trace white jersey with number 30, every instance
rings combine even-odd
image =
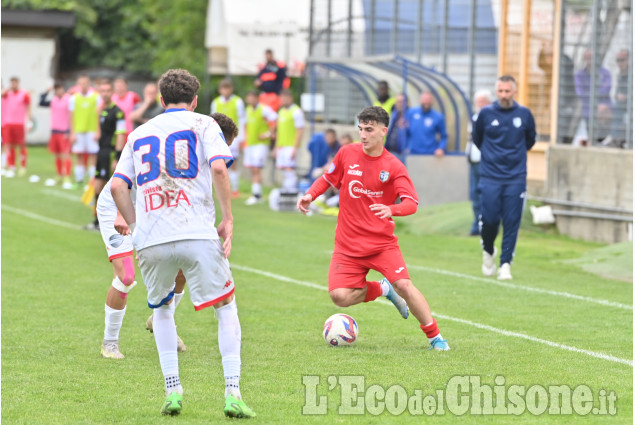
[[[135,181],[137,188],[135,204],[136,218],[136,228],[132,236],[134,245],[137,250],[171,241],[193,239],[218,239],[215,223],[215,210],[212,192],[211,163],[216,160],[231,161],[232,156],[218,125],[211,117],[180,109],[170,109],[142,125],[131,133],[115,171],[114,176],[127,182],[130,188]]]

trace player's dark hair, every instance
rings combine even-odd
[[[280,92],[280,96],[286,95],[291,97],[292,99],[293,97],[293,92],[289,89],[284,89]]]
[[[387,89],[388,89],[389,86],[387,81],[383,80],[381,80],[377,82],[377,86],[379,87],[383,87]]]
[[[357,116],[358,122],[365,124],[376,122],[374,123],[382,124],[388,127],[389,125],[390,118],[388,114],[382,107],[376,106],[371,106],[363,109]]]
[[[59,82],[55,82],[53,87],[54,89],[55,90],[59,88],[64,88],[64,86],[61,82],[57,81]]]
[[[231,145],[238,134],[238,128],[232,119],[223,113],[215,112],[210,115],[218,124],[228,145],[231,146]]]
[[[20,81],[18,77],[16,76],[14,76],[10,78],[10,81],[18,81],[18,82]]]
[[[254,90],[251,90],[247,92],[247,96],[252,95],[258,97],[259,97],[259,93],[258,92]]]
[[[107,79],[101,79],[99,83],[100,87],[102,85],[109,85],[112,89],[113,85],[113,82],[111,80]]]
[[[161,77],[159,81],[159,87],[161,95],[165,104],[175,104],[184,103],[189,104],[193,102],[200,87],[200,82],[196,77],[184,69],[172,69],[165,72]]]
[[[333,128],[329,128],[325,130],[325,134],[328,134],[329,133],[334,135],[335,137],[336,133],[335,130]]]

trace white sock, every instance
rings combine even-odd
[[[77,182],[83,181],[85,169],[83,165],[76,165],[74,169],[75,174],[75,178]]]
[[[96,166],[89,166],[88,169],[88,178],[91,179],[91,178],[95,177],[96,171]]]
[[[176,391],[182,394],[182,388],[180,384],[178,363],[176,327],[174,321],[174,312],[175,304],[173,301],[171,304],[154,309],[153,318],[153,330],[161,367],[166,383],[166,395],[173,391]]]
[[[380,284],[382,289],[382,296],[387,296],[389,292],[390,288],[390,284],[386,281],[384,280],[379,281]]]
[[[105,305],[105,324],[104,341],[118,341],[119,337],[119,333],[121,328],[126,309],[125,307],[121,310],[113,309],[107,305]]]
[[[241,329],[237,311],[236,301],[234,299],[231,303],[217,309],[216,312],[218,319],[218,334],[219,350],[222,357],[222,362],[226,384],[225,395],[231,394],[238,399],[241,399],[239,384],[241,364],[240,349],[241,351]]]
[[[230,169],[229,171],[228,169],[229,175],[229,177],[232,190],[233,191],[235,192],[239,190],[239,172],[235,170]]]
[[[259,183],[252,183],[252,193],[256,198],[260,198],[262,194],[262,185]]]
[[[1,164],[2,168],[6,168],[7,166],[8,161],[7,159],[7,155],[6,153],[2,153],[1,156]]]
[[[177,308],[184,294],[184,291],[180,293],[174,293],[174,299],[175,309]]]
[[[442,335],[439,332],[439,334],[432,338],[428,338],[429,342],[431,343],[434,339],[438,338],[443,339]]]
[[[287,189],[293,189],[297,188],[297,176],[294,169],[290,171],[285,171],[284,174],[284,178],[283,187]]]

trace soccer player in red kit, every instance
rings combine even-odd
[[[392,302],[405,319],[411,310],[421,328],[428,338],[433,350],[450,350],[447,341],[442,337],[425,298],[411,281],[394,232],[395,225],[392,216],[405,216],[416,212],[418,200],[413,184],[404,165],[393,155],[384,149],[384,138],[388,130],[389,116],[380,106],[366,107],[358,114],[360,143],[343,146],[336,155],[329,171],[314,183],[305,195],[298,200],[297,208],[306,215],[311,202],[324,192],[330,186],[340,190],[340,208],[335,236],[335,246],[329,270],[329,295],[336,306],[345,307],[374,300],[383,295]],[[380,281],[366,281],[366,275],[371,268],[386,276]],[[399,197],[402,203],[394,204]]]

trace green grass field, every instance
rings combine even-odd
[[[264,205],[245,207],[244,198],[234,202],[235,237],[231,256],[243,336],[241,389],[245,400],[259,415],[249,423],[271,424],[324,423],[455,423],[483,424],[534,423],[633,423],[633,293],[631,257],[620,257],[620,280],[608,278],[612,257],[602,245],[576,241],[524,224],[517,249],[513,282],[502,284],[481,276],[479,239],[463,236],[470,227],[470,210],[467,204],[439,207],[399,220],[398,236],[412,279],[426,296],[452,351],[433,353],[414,319],[402,320],[392,306],[377,302],[341,309],[332,304],[325,289],[336,218],[272,212]],[[199,424],[225,421],[222,411],[224,383],[217,345],[217,323],[212,308],[196,313],[186,296],[176,312],[178,331],[189,350],[179,356],[185,403],[181,417],[161,417],[159,412],[163,398],[163,380],[153,338],[143,327],[149,314],[143,284],[132,290],[120,338],[124,361],[105,360],[98,355],[103,333],[105,295],[113,276],[100,235],[79,229],[91,220],[91,211],[77,201],[82,193],[28,182],[27,178],[2,179],[2,422],[8,424]],[[448,403],[440,414],[421,417],[417,408],[403,410],[403,400],[372,395],[370,390],[412,396],[419,389],[424,396],[447,390],[445,400],[457,399],[449,384],[466,375],[505,392],[512,386],[526,386],[528,405],[545,406],[547,395],[539,388],[588,386],[596,399],[588,415],[543,413],[538,417],[527,411],[519,415],[481,415],[476,401],[460,419]],[[320,336],[324,319],[339,311],[352,315],[359,323],[359,339],[351,348],[329,348]],[[53,176],[53,161],[44,149],[32,147],[29,172],[44,178]],[[365,404],[360,415],[345,414],[351,388],[341,385],[348,379],[364,382],[358,395]],[[616,394],[616,415],[594,415],[592,408],[602,408],[598,395]],[[304,415],[303,405],[310,410],[318,395],[327,398],[326,415]],[[479,394],[460,388],[466,402]],[[307,380],[320,379],[318,387],[302,384]],[[587,267],[595,259],[604,266]],[[577,403],[587,397],[575,392]]]

